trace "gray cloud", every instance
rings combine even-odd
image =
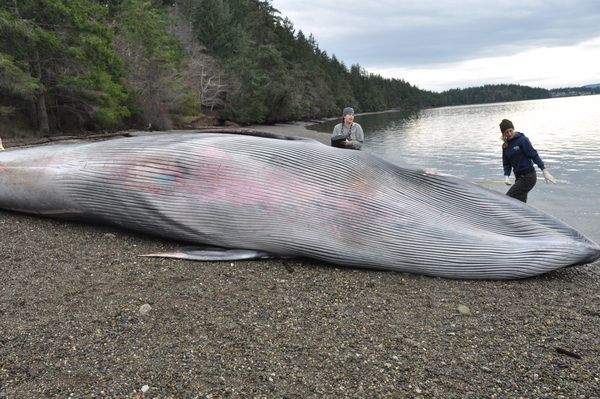
[[[600,1],[596,0],[437,0],[433,2],[418,0],[384,0],[368,2],[356,0],[347,0],[343,3],[318,0],[272,0],[273,7],[277,9],[307,36],[312,34],[321,50],[333,55],[348,66],[358,64],[369,71],[381,71],[385,76],[405,79],[420,87],[436,90],[458,87],[468,87],[485,83],[515,83],[537,85],[549,88],[581,85],[600,81],[600,72],[595,56],[600,50]]]
[[[348,64],[375,64],[384,67],[401,64],[405,67],[462,61],[470,59],[515,53],[532,48],[548,46],[567,46],[600,36],[600,2],[595,0],[557,1],[442,1],[431,2],[413,1],[385,1],[372,5],[350,2],[348,8],[339,3],[333,8],[318,1],[306,0],[295,5],[286,5],[286,9],[292,10],[296,7],[312,10],[310,14],[291,12],[290,18],[297,29],[302,29],[305,34],[313,33],[320,48]],[[288,2],[273,0],[274,7]],[[329,32],[335,26],[335,36]],[[296,22],[294,15],[303,18]],[[303,27],[313,30],[307,32]]]

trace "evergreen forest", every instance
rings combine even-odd
[[[343,107],[352,106],[359,112],[544,98],[552,96],[548,90],[516,85],[495,85],[437,93],[423,90],[401,79],[389,79],[370,73],[359,65],[348,66],[334,55],[321,50],[315,38],[295,29],[292,22],[274,9],[270,1],[258,0],[0,0],[0,135],[46,135],[66,132],[107,131],[151,127],[161,130],[193,125],[204,119],[217,123],[229,121],[242,125],[322,118],[338,115]]]

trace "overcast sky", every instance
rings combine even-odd
[[[348,67],[356,63],[369,72],[379,74],[384,77],[402,79],[422,89],[435,91],[480,86],[486,84],[512,83],[550,89],[600,83],[600,0],[363,0],[332,1],[328,0],[271,0],[272,6],[291,21],[296,31],[301,30],[307,37],[312,34],[320,49],[330,56],[334,55]]]

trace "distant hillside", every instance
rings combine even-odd
[[[585,86],[577,87],[572,87],[553,89],[550,90],[552,97],[559,97],[578,96],[587,95],[600,94],[600,84],[590,84]]]
[[[463,89],[453,89],[445,91],[440,94],[446,105],[461,105],[491,103],[528,100],[549,98],[553,95],[547,89],[537,88],[515,84],[498,84],[496,85],[486,85],[479,87],[475,87]]]

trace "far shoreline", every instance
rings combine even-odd
[[[49,144],[50,143],[73,142],[108,139],[112,138],[121,137],[164,134],[185,133],[194,133],[214,129],[229,129],[252,130],[275,133],[287,136],[293,136],[313,139],[330,146],[330,134],[311,129],[308,127],[334,120],[341,119],[341,117],[330,117],[316,120],[304,121],[292,121],[280,122],[272,124],[255,124],[243,125],[231,124],[230,126],[224,125],[210,125],[185,128],[177,128],[166,130],[158,130],[150,131],[138,129],[132,129],[107,133],[95,132],[79,135],[75,134],[69,135],[58,135],[39,137],[34,137],[4,138],[3,144],[6,149],[17,147],[25,147]],[[383,111],[358,113],[357,116],[367,115],[400,111],[396,109]]]

